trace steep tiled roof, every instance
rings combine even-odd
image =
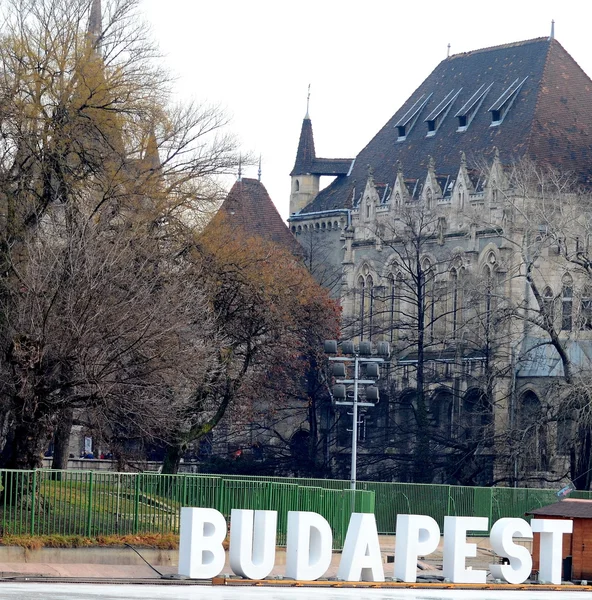
[[[302,212],[309,212],[348,207],[354,187],[357,195],[363,188],[367,177],[367,165],[372,165],[376,180],[393,183],[397,170],[396,163],[400,160],[405,177],[410,179],[425,178],[430,155],[434,158],[438,176],[457,176],[461,152],[465,151],[468,161],[490,160],[497,146],[502,163],[508,163],[521,157],[548,162],[576,172],[583,178],[592,181],[592,81],[555,39],[541,38],[527,41],[454,55],[442,61],[413,94],[359,154],[348,177],[340,177],[318,195]],[[492,126],[493,114],[489,109],[496,109],[510,96],[510,106],[499,124]],[[471,107],[477,109],[468,115],[466,129],[460,132],[458,112]],[[433,119],[440,109],[440,121],[428,124],[427,117]],[[450,106],[446,105],[446,98],[455,98]],[[402,140],[400,125],[406,125]],[[429,125],[436,129],[428,136]],[[416,110],[424,104],[418,115]]]
[[[234,226],[240,227],[249,235],[256,235],[268,241],[272,241],[283,246],[290,251],[296,254],[301,254],[301,248],[282,219],[263,184],[255,179],[243,178],[234,184],[213,220],[214,224],[218,215],[223,216]]]
[[[582,499],[564,499],[564,500],[539,508],[530,511],[526,514],[538,516],[557,516],[569,518],[592,518],[592,500]]]
[[[306,174],[325,175],[345,175],[349,172],[353,159],[349,158],[316,158],[314,139],[311,121],[307,114],[303,121],[296,159],[293,169],[290,175],[294,176]]]

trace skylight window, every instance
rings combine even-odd
[[[517,96],[523,84],[524,84],[528,77],[526,77],[521,81],[517,78],[503,93],[493,105],[488,109],[491,114],[491,122],[490,126],[497,126],[501,124]]]
[[[425,106],[431,97],[431,93],[426,97],[424,93],[395,125],[398,131],[398,136],[397,141],[404,141],[409,134],[415,123],[421,111]]]
[[[425,120],[428,127],[427,137],[434,136],[439,127],[449,111],[453,103],[458,96],[462,88],[455,93],[454,90],[448,93],[447,95],[429,115]]]
[[[455,115],[458,120],[458,126],[457,131],[460,132],[466,131],[477,113],[485,97],[493,85],[493,82],[488,86],[482,84],[478,89]]]

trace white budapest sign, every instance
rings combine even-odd
[[[489,569],[493,577],[515,584],[523,583],[531,574],[532,558],[527,548],[513,542],[514,537],[533,539],[533,532],[540,532],[540,558],[539,579],[555,584],[561,584],[562,535],[573,531],[573,520],[534,519],[529,523],[519,518],[502,518],[491,527],[490,545],[497,555],[508,559],[509,564],[490,564]],[[227,534],[227,525],[222,513],[210,508],[181,508],[179,574],[194,578],[212,578],[220,575],[225,563],[224,540]],[[229,560],[234,574],[251,579],[263,579],[273,570],[275,559],[277,512],[271,511],[233,510],[231,514]],[[332,533],[329,523],[318,513],[297,511],[288,513],[285,577],[302,581],[316,580],[326,573],[332,559]],[[352,513],[337,574],[344,581],[384,581],[385,576],[374,514]],[[416,582],[417,558],[435,552],[440,540],[440,528],[433,518],[423,515],[398,515],[393,577],[406,582]],[[444,523],[443,575],[455,583],[485,583],[488,571],[466,568],[466,557],[476,557],[476,544],[467,541],[467,531],[487,531],[489,520],[485,517],[460,517],[446,516]]]

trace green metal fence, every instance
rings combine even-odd
[[[295,510],[313,511],[323,515],[331,525],[334,536],[334,548],[342,548],[351,512],[374,512],[374,493],[370,491],[351,492],[347,489],[331,489],[299,485],[288,481],[276,482],[226,478],[222,476],[192,475],[165,475],[150,473],[139,474],[83,471],[52,471],[48,470],[20,471],[1,470],[0,475],[3,488],[0,502],[2,534],[35,535],[51,534],[93,536],[116,534],[121,535],[143,533],[178,533],[180,508],[184,506],[197,506],[217,509],[229,519],[232,508],[278,510],[278,544],[285,544],[288,511]]]
[[[342,548],[351,512],[374,512],[379,533],[394,534],[397,514],[423,514],[432,516],[443,527],[444,515],[488,516],[490,525],[502,517],[523,517],[527,511],[555,502],[557,498],[554,490],[494,487],[494,488],[383,482],[358,482],[358,492],[349,491],[349,481],[319,479],[185,474],[181,475],[141,474],[81,471],[14,471],[2,470],[0,474],[3,489],[0,502],[2,534],[51,534],[97,536],[113,534],[160,533],[178,533],[180,506],[199,506],[217,509],[229,519],[231,508],[278,510],[278,544],[285,544],[288,510],[316,511],[327,519],[334,531],[334,548]],[[592,492],[572,492],[572,497],[592,499]]]
[[[457,486],[434,484],[417,484],[386,482],[369,482],[357,481],[358,490],[372,491],[375,495],[375,513],[379,534],[395,534],[397,514],[420,514],[432,516],[442,529],[445,515],[460,516],[488,516],[490,526],[498,519],[504,517],[524,517],[526,512],[552,503],[558,500],[555,490],[529,488],[479,487]],[[232,476],[236,479],[294,483],[303,486],[325,487],[327,489],[347,489],[350,484],[347,480],[241,476]],[[569,497],[576,498],[592,499],[592,492],[574,491]]]

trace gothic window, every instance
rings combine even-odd
[[[395,198],[395,205],[398,209],[401,205],[401,197],[399,193],[396,193]]]
[[[424,308],[425,306],[424,322],[427,326],[428,338],[429,342],[434,342],[435,306],[435,270],[431,265],[430,261],[426,259],[422,267],[422,270],[424,278]]]
[[[592,330],[592,290],[589,286],[585,286],[582,291],[581,297],[580,310],[580,329],[586,331]]]
[[[299,181],[297,178],[295,181],[295,192],[298,192],[299,191],[300,183],[299,185]]]
[[[370,214],[371,210],[370,202],[367,202],[366,207],[366,218],[368,219],[370,218]]]
[[[480,389],[471,389],[464,395],[462,416],[463,422],[462,435],[467,443],[480,445],[487,444],[490,434],[490,428],[493,422],[492,407],[485,394]]]
[[[523,458],[523,469],[526,475],[530,471],[537,471],[546,470],[548,465],[547,429],[543,417],[544,417],[542,407],[539,399],[535,393],[531,391],[527,391],[522,397],[519,407],[520,412],[519,420],[521,444],[520,448]]]
[[[453,395],[450,390],[440,389],[433,393],[430,403],[430,411],[435,428],[444,436],[450,438],[453,436],[453,430],[455,426],[454,421],[454,408]]]
[[[452,338],[456,340],[458,328],[459,307],[460,309],[459,300],[459,288],[458,273],[456,269],[452,269],[450,273],[450,302],[451,328]]]
[[[464,208],[465,200],[465,191],[461,183],[459,186],[458,198],[459,196],[459,208],[462,209]]]
[[[562,281],[562,322],[561,329],[565,331],[571,331],[573,324],[573,282],[572,277],[568,274],[564,274]]]
[[[408,391],[401,396],[396,403],[394,423],[395,425],[394,432],[396,446],[398,451],[401,455],[410,454],[413,452],[413,448],[415,444],[416,429],[415,408],[414,410],[415,395],[415,391]]]
[[[433,200],[433,195],[432,191],[429,187],[426,193],[426,205],[428,210],[432,210]]]
[[[392,344],[395,340],[395,319],[397,290],[394,276],[390,274],[389,278],[388,299],[388,317],[389,339]]]
[[[485,328],[486,338],[489,339],[491,329],[493,294],[493,276],[491,267],[489,265],[485,265],[483,272],[484,278],[484,308]],[[492,254],[493,258],[495,261],[495,258]]]
[[[550,287],[547,286],[543,292],[543,306],[545,317],[549,319],[552,326],[555,316],[554,313],[554,300],[553,293]]]
[[[358,284],[359,310],[358,316],[359,320],[359,325],[360,339],[363,340],[365,332],[364,330],[366,305],[366,293],[365,280],[362,276],[358,280]]]
[[[367,277],[360,276],[358,280],[357,293],[359,300],[358,308],[359,326],[359,330],[360,340],[368,339],[372,340],[374,326],[375,298],[375,293],[372,276],[368,275]]]
[[[569,456],[573,443],[574,420],[569,412],[566,411],[558,416],[557,423],[557,454],[565,456]]]
[[[374,303],[374,291],[373,280],[371,276],[368,276],[366,282],[367,308],[367,317],[368,325],[367,329],[368,333],[368,340],[372,340],[374,325],[374,312],[375,308]]]

